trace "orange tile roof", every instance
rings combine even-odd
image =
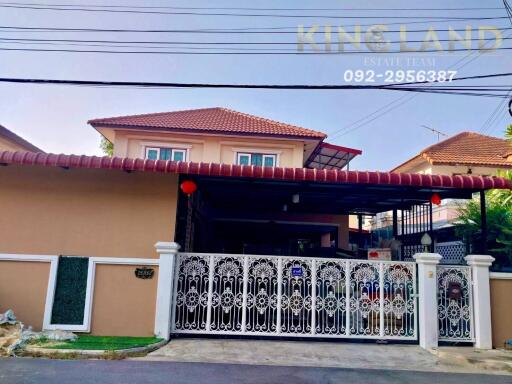
[[[507,159],[507,154],[511,152],[512,148],[512,144],[504,139],[479,134],[472,132],[462,132],[434,145],[428,147],[423,150],[419,154],[393,169],[391,172],[402,172],[406,166],[413,162],[424,160],[434,165],[453,165],[457,164],[466,165],[477,165],[512,168],[512,161]]]
[[[224,108],[210,108],[146,114],[94,119],[87,122],[94,127],[108,127],[167,130],[180,131],[195,131],[215,133],[267,136],[278,136],[308,138],[321,140],[327,137],[324,133],[247,114]]]

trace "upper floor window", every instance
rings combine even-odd
[[[154,147],[146,147],[146,158],[153,160],[164,160],[183,161],[187,161],[187,150],[185,149],[168,148]]]
[[[245,153],[239,152],[237,154],[237,165],[252,165],[273,167],[277,165],[277,155],[275,154],[250,153]]]

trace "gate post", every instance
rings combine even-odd
[[[442,258],[441,255],[434,253],[416,253],[413,257],[418,265],[418,294],[419,298],[418,303],[419,342],[421,347],[425,349],[436,348],[438,345],[438,333],[437,288],[437,265]]]
[[[492,337],[491,314],[490,295],[489,268],[495,259],[491,256],[485,255],[469,255],[464,258],[468,265],[472,267],[473,295],[473,307],[474,321],[473,325],[475,340],[475,347],[481,349],[492,349]]]
[[[172,242],[156,242],[155,247],[157,252],[160,255],[159,264],[156,305],[154,333],[157,336],[168,340],[170,336],[171,316],[173,292],[174,273],[176,254],[180,248],[179,244]]]

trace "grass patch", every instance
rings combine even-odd
[[[159,342],[164,339],[153,337],[134,337],[112,336],[102,336],[80,335],[76,341],[56,342],[50,342],[38,343],[39,346],[49,349],[67,349],[90,350],[108,350],[108,351],[142,347]]]

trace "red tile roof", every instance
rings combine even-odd
[[[156,113],[95,119],[88,121],[93,127],[111,127],[181,131],[195,131],[215,133],[251,135],[278,136],[318,139],[324,139],[326,135],[320,132],[243,113],[224,108],[212,108],[198,109],[170,112]]]
[[[487,136],[472,132],[462,132],[443,141],[426,148],[417,155],[392,170],[391,172],[398,172],[404,169],[409,163],[425,160],[434,165],[477,165],[496,167],[512,168],[512,161],[507,160],[507,154],[511,152],[512,146],[507,140],[495,137]]]
[[[0,125],[0,137],[1,137],[7,140],[16,144],[24,149],[28,151],[37,152],[45,152],[40,149],[21,137],[15,134],[15,133]]]
[[[208,163],[181,162],[158,160],[87,156],[83,155],[64,155],[23,152],[11,152],[5,151],[0,153],[0,164],[14,164],[28,166],[49,166],[71,168],[84,168],[167,173],[212,176],[253,178],[260,179],[271,179],[295,181],[322,182],[336,184],[376,184],[396,186],[430,187],[468,189],[512,189],[512,181],[497,177],[428,175],[354,171],[324,170],[300,168],[292,168],[248,166]]]

